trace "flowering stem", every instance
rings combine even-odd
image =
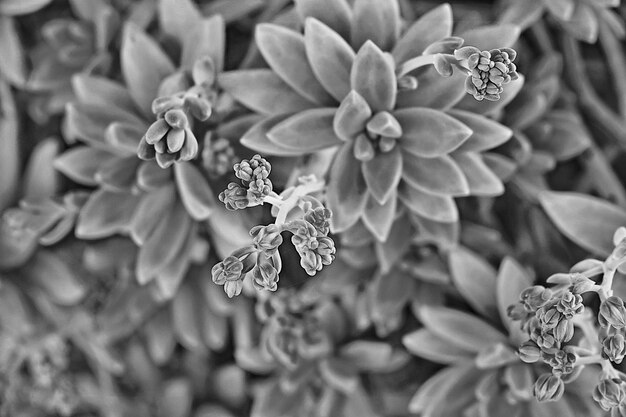
[[[577,366],[581,365],[598,364],[602,364],[604,360],[600,354],[596,354],[594,355],[586,356],[577,358],[575,364]]]
[[[611,268],[605,267],[603,279],[600,285],[600,290],[598,291],[601,301],[605,301],[609,297],[613,295],[612,285],[614,277],[616,272],[616,268]]]
[[[613,81],[616,92],[619,110],[622,119],[626,119],[626,61],[621,43],[617,39],[608,25],[600,25],[599,30],[600,42],[605,54],[608,66],[612,74]]]
[[[323,190],[325,184],[324,181],[315,180],[295,187],[293,192],[286,200],[282,200],[277,207],[280,209],[276,218],[275,224],[279,226],[283,225],[286,221],[288,213],[297,205],[300,198],[306,195],[318,192]]]
[[[398,67],[397,72],[397,77],[399,78],[421,67],[434,64],[434,60],[435,54],[429,55],[422,55],[411,59],[405,62]]]

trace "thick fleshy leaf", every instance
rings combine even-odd
[[[186,237],[191,226],[191,219],[180,202],[177,202],[161,220],[152,233],[146,240],[139,253],[136,266],[136,273],[137,279],[140,284],[145,284],[155,277],[159,271],[165,267],[178,253],[181,246],[185,243]]]
[[[289,417],[302,415],[302,411],[310,409],[316,405],[313,395],[305,387],[297,386],[292,390],[285,392],[281,387],[278,382],[270,380],[256,389],[252,408],[250,412],[250,417]]]
[[[577,3],[573,0],[552,0],[554,1],[545,2],[543,3],[550,13],[556,17],[561,20],[570,20],[574,12]]]
[[[74,271],[72,267],[51,252],[44,250],[40,250],[22,269],[24,276],[29,284],[33,285],[41,289],[57,303],[63,305],[73,305],[79,302],[86,294],[86,288]]]
[[[364,208],[362,220],[364,224],[372,233],[378,241],[383,242],[387,240],[395,219],[397,206],[397,192],[394,190],[393,192],[385,203],[381,205],[370,195],[368,199],[365,208]]]
[[[366,124],[372,115],[371,109],[363,97],[359,95],[356,91],[352,90],[344,99],[341,103],[335,114],[333,123],[334,131],[342,140],[347,141],[354,140],[357,135],[365,131]]]
[[[258,113],[271,116],[275,115],[298,112],[315,107],[315,104],[305,99],[280,79],[271,69],[253,69],[232,71],[220,74],[218,80],[221,87],[243,105]]]
[[[520,361],[515,348],[511,347],[510,344],[501,343],[497,343],[479,352],[475,359],[475,363],[479,369],[495,369],[500,368],[508,364],[519,364]]]
[[[368,288],[369,314],[372,321],[376,327],[376,332],[379,337],[384,337],[392,332],[401,326],[403,322],[403,311],[413,298],[417,289],[417,284],[415,280],[407,280],[406,273],[398,268],[391,268],[390,271],[385,272],[378,270],[374,277],[369,283]],[[389,236],[392,236],[390,231]]]
[[[402,183],[399,189],[399,197],[403,204],[409,208],[413,212],[419,215],[438,222],[454,222],[458,221],[459,217],[458,209],[454,200],[451,196],[445,196],[432,194],[411,186],[406,183]]]
[[[374,112],[385,111],[390,111],[395,107],[397,88],[397,83],[393,61],[385,55],[383,51],[371,41],[366,41],[359,50],[353,64],[350,76],[351,87],[364,98]],[[387,2],[392,0],[382,0],[382,2]]]
[[[412,24],[398,41],[392,51],[392,55],[396,63],[402,63],[411,58],[416,57],[422,54],[426,47],[438,40],[451,36],[453,23],[452,7],[446,3],[431,10],[420,17],[416,22]]]
[[[10,82],[17,85],[24,85],[27,71],[24,53],[19,36],[16,30],[14,19],[4,15],[0,15],[0,54],[3,58],[0,61],[0,73]]]
[[[32,13],[36,11],[41,9],[51,2],[53,0],[3,0],[0,4],[0,14],[10,16],[27,14]]]
[[[412,213],[410,218],[418,231],[416,241],[434,244],[443,249],[450,250],[458,245],[460,237],[460,222],[437,222],[416,214]]]
[[[304,38],[307,57],[312,70],[321,84],[326,90],[331,95],[338,101],[342,101],[351,89],[350,84],[350,74],[355,56],[355,52],[345,40],[338,34],[323,23],[314,18],[307,18],[305,22]]]
[[[162,218],[170,211],[173,204],[176,199],[176,193],[173,184],[169,184],[155,189],[143,195],[138,205],[130,225],[129,229],[131,237],[137,245],[142,246]]]
[[[275,24],[261,24],[256,27],[255,38],[258,47],[266,61],[278,76],[298,93],[310,101],[320,105],[328,105],[333,103],[334,99],[326,91],[323,86],[319,83],[308,62],[305,47],[304,37],[300,34]]]
[[[501,181],[505,182],[511,179],[517,170],[519,166],[514,161],[508,158],[496,153],[484,153],[481,155],[483,160],[487,166]]]
[[[480,313],[489,320],[497,314],[498,308],[494,290],[496,283],[496,272],[487,261],[476,254],[462,247],[459,247],[449,253],[448,264],[453,281],[456,287],[464,298],[474,310]]]
[[[501,24],[497,25],[489,25],[470,29],[458,35],[465,40],[464,45],[467,46],[473,46],[479,49],[484,50],[512,47],[519,38],[521,31],[518,26],[510,24]]]
[[[445,155],[456,149],[472,135],[472,130],[456,118],[450,116],[443,112],[427,108],[404,108],[393,113],[403,129],[403,135],[400,141],[401,148],[405,151],[424,158],[431,158]]]
[[[125,110],[129,112],[134,112],[136,107],[134,102],[127,89],[122,85],[109,79],[92,75],[84,74],[77,74],[72,77],[72,84],[73,90],[80,103],[105,107],[110,106]]]
[[[330,171],[327,194],[328,207],[333,213],[331,220],[331,225],[334,233],[344,231],[354,224],[361,216],[367,200],[367,186],[361,172],[361,162],[356,160],[353,155],[353,143],[347,143],[339,150],[331,167]]]
[[[5,82],[0,79],[0,148],[3,150],[0,153],[0,212],[14,203],[19,186],[20,166],[20,161],[21,157],[20,152],[19,139],[18,116],[15,104],[10,88]]]
[[[515,342],[522,343],[525,339],[525,334],[521,331],[519,322],[515,322],[508,316],[507,311],[508,307],[518,302],[520,293],[533,284],[533,280],[520,264],[512,258],[508,257],[502,261],[499,269],[496,282],[496,293],[498,310],[501,320],[509,330],[510,338]]]
[[[480,115],[460,110],[450,110],[448,113],[471,129],[472,133],[470,137],[456,150],[459,152],[469,152],[467,151],[480,152],[494,148],[504,143],[512,137],[512,131],[507,127],[493,120]]]
[[[415,233],[415,230],[406,216],[399,217],[401,218],[396,218],[386,241],[384,242],[375,242],[375,251],[381,273],[386,274],[396,265],[398,260],[402,258],[411,245],[412,239]]]
[[[60,143],[56,138],[51,137],[42,140],[38,143],[33,150],[22,175],[22,199],[37,200],[42,200],[54,197],[60,190],[60,177],[54,165],[55,159],[59,153],[61,148]]]
[[[279,123],[266,134],[270,141],[281,147],[288,149],[300,151],[301,154],[317,151],[344,143],[335,135],[333,127],[333,121],[336,110],[335,108],[319,108],[301,112]]]
[[[435,362],[445,364],[451,364],[471,361],[474,356],[473,352],[455,346],[426,328],[423,328],[404,335],[402,339],[402,343],[409,352],[415,355],[429,360]]]
[[[178,41],[180,45],[183,45],[185,39],[188,35],[191,28],[197,27],[200,22],[202,16],[199,10],[192,0],[159,0],[158,5],[158,11],[159,25],[165,34],[173,37]]]
[[[174,72],[174,65],[156,42],[133,23],[127,23],[124,28],[120,56],[122,73],[130,94],[139,109],[147,116],[152,115],[151,108],[152,101],[157,97],[158,90],[162,79]]]
[[[469,379],[475,383],[478,376],[477,371],[473,364],[464,363],[456,366],[446,367],[434,375],[422,384],[409,403],[409,411],[413,413],[418,413],[425,417],[444,417],[442,413],[436,414],[433,412],[440,408],[443,402],[450,401],[449,393],[455,386],[459,382],[463,383]]]
[[[126,232],[133,216],[136,207],[139,201],[139,197],[126,193],[113,192],[102,189],[94,192],[82,208],[78,216],[75,234],[79,239],[101,239],[119,233]]]
[[[394,350],[392,346],[386,342],[381,341],[355,340],[342,346],[339,355],[360,370],[375,371],[385,370],[394,360]]]
[[[402,156],[399,147],[395,146],[390,152],[382,153],[378,152],[373,159],[362,163],[362,170],[365,181],[371,194],[380,204],[384,204],[396,189],[400,181],[402,173]]]
[[[531,400],[533,395],[533,387],[535,380],[535,376],[532,368],[522,363],[519,363],[505,367],[503,378],[505,382],[513,394],[520,398],[527,400]]]
[[[419,318],[426,328],[445,340],[457,347],[468,350],[472,352],[478,352],[495,344],[508,342],[506,336],[495,328],[473,315],[457,310],[445,307],[435,306],[424,306],[419,309]]]
[[[224,206],[218,206],[209,218],[207,222],[212,238],[212,246],[219,257],[223,259],[230,255],[233,251],[251,244],[251,238],[249,234],[250,226],[243,224],[239,213],[227,210]]]
[[[431,194],[453,196],[462,196],[469,195],[470,189],[467,180],[459,167],[452,158],[445,156],[437,158],[423,158],[407,153],[403,153],[403,179],[412,186],[420,189]]]
[[[101,165],[95,175],[95,179],[104,187],[116,191],[130,191],[135,186],[136,172],[141,162],[136,156],[131,156],[129,157],[112,159]]]
[[[208,182],[194,165],[187,163],[179,163],[174,165],[175,178],[178,189],[178,193],[189,214],[196,220],[200,221],[207,219],[217,204]]]
[[[137,177],[136,182],[139,187],[140,188],[145,191],[150,191],[164,186],[170,183],[172,178],[172,169],[163,169],[158,165],[156,161],[152,160],[150,161],[144,161],[139,167],[137,171]]]
[[[455,107],[455,108],[473,113],[487,115],[495,114],[501,110],[514,99],[521,90],[524,84],[525,78],[521,73],[518,78],[503,86],[504,90],[500,96],[500,100],[496,101],[482,100],[484,101],[478,101],[471,95],[464,93],[464,97]]]
[[[606,256],[613,250],[612,236],[618,228],[626,225],[626,212],[621,208],[601,199],[587,195],[567,192],[550,192],[542,192],[538,198],[542,206],[552,221],[562,233],[578,245],[595,254]]]
[[[173,327],[171,323],[171,317],[169,309],[163,309],[156,313],[151,320],[147,321],[143,328],[146,338],[147,349],[154,362],[159,365],[167,362],[171,356],[176,346],[176,342],[173,331]]]
[[[185,283],[180,289],[172,303],[172,313],[173,325],[176,336],[183,346],[192,351],[200,351],[204,350],[204,345],[200,328],[200,318],[198,313],[200,298],[195,288],[189,283]]]
[[[464,85],[467,76],[460,71],[454,71],[451,77],[443,77],[436,71],[434,67],[430,67],[417,75],[418,85],[417,89],[413,90],[402,90],[398,92],[397,105],[398,108],[416,107],[421,107],[446,110],[452,107],[467,95]]]
[[[591,5],[583,4],[578,4],[573,15],[569,21],[561,22],[561,23],[568,33],[578,39],[588,43],[596,43],[598,36],[600,22],[598,16]]]
[[[504,186],[501,181],[488,167],[481,158],[480,154],[472,152],[465,152],[463,153],[457,153],[453,154],[453,158],[464,174],[467,180],[471,194],[478,196],[494,196],[501,195],[504,191]]]
[[[241,137],[240,142],[245,146],[252,150],[266,155],[287,156],[295,156],[303,154],[297,149],[287,149],[280,146],[269,140],[267,136],[268,131],[272,129],[276,125],[280,123],[290,116],[287,114],[283,114],[266,118],[255,124]]]
[[[155,408],[157,410],[156,417],[185,417],[189,416],[191,411],[193,398],[193,389],[189,380],[180,376],[179,378],[169,380],[164,382],[161,392],[157,400],[157,404]]]
[[[295,8],[301,20],[305,21],[308,17],[314,18],[322,22],[345,39],[349,39],[350,34],[351,20],[352,14],[350,6],[346,0],[294,0]]]
[[[136,156],[138,147],[141,140],[146,131],[146,127],[142,125],[137,125],[126,122],[113,122],[105,129],[105,141],[109,144],[114,147],[116,151],[122,152],[130,156]]]
[[[190,27],[194,28],[186,35],[183,46],[181,61],[182,66],[188,68],[192,67],[195,61],[205,56],[210,56],[214,64],[216,72],[221,72],[224,66],[226,35],[225,23],[222,15],[216,15],[203,19],[193,26],[186,22],[188,32]]]
[[[373,42],[385,51],[389,51],[394,45],[399,35],[401,24],[399,5],[398,0],[355,0],[353,8],[353,16],[351,36],[351,42],[354,49],[357,50],[369,40]]]

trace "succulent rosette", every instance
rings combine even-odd
[[[599,416],[603,413],[585,392],[597,377],[598,372],[586,368],[562,377],[569,380],[567,385],[549,373],[544,365],[522,361],[516,351],[526,337],[517,323],[508,316],[509,304],[516,302],[524,284],[532,284],[532,279],[521,265],[511,258],[504,258],[497,273],[488,262],[468,249],[460,247],[449,254],[448,262],[453,283],[464,300],[476,314],[441,305],[423,305],[415,309],[417,317],[424,327],[402,337],[405,347],[413,354],[448,366],[437,373],[421,386],[411,401],[409,411],[425,416],[445,416],[452,415],[475,416],[593,416]],[[474,389],[468,389],[470,383]]]
[[[448,4],[435,8],[405,28],[396,1],[357,0],[351,8],[345,1],[319,3],[304,0],[296,2],[296,9],[304,27],[303,33],[275,24],[260,24],[256,32],[257,46],[270,68],[224,72],[219,79],[220,85],[243,105],[267,117],[247,131],[241,141],[245,145],[262,153],[287,156],[321,153],[331,160],[321,169],[328,177],[327,201],[333,213],[332,230],[340,233],[360,223],[380,242],[386,241],[399,215],[407,208],[416,223],[456,223],[459,217],[454,197],[474,195],[498,195],[504,191],[501,181],[491,168],[484,152],[507,141],[511,135],[510,129],[484,116],[504,106],[521,87],[522,78],[507,84],[500,101],[472,104],[464,86],[471,70],[450,72],[430,66],[413,69],[411,58],[432,63],[445,54],[449,55],[463,44],[483,49],[511,46],[520,32],[513,26],[480,27],[452,38],[452,13]],[[494,76],[498,84],[504,80]]]
[[[96,75],[76,74],[72,81],[77,100],[66,107],[65,138],[71,144],[77,144],[58,157],[55,163],[56,168],[77,183],[96,188],[77,216],[76,235],[83,239],[99,239],[118,234],[128,235],[140,248],[136,264],[136,277],[143,285],[154,280],[160,293],[168,298],[174,295],[191,262],[202,262],[207,256],[207,241],[200,236],[206,221],[218,205],[207,174],[201,166],[190,161],[202,151],[193,131],[192,122],[196,122],[195,132],[207,132],[207,147],[211,146],[211,138],[238,137],[242,123],[218,128],[216,110],[206,125],[199,125],[194,118],[200,105],[202,120],[208,119],[216,99],[211,81],[222,68],[225,42],[224,23],[220,16],[204,18],[191,3],[187,4],[186,15],[177,20],[171,14],[181,6],[175,2],[163,1],[159,11],[161,26],[165,34],[179,46],[181,60],[178,68],[154,39],[135,24],[128,22],[124,28],[120,53],[121,74],[125,84]],[[186,29],[190,18],[197,23],[192,32]],[[207,91],[212,92],[207,110]]]

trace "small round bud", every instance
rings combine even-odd
[[[534,394],[538,401],[542,402],[545,401],[556,401],[560,399],[564,392],[564,384],[560,377],[550,374],[541,374],[534,385]]]

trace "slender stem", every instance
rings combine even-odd
[[[581,365],[582,365],[597,364],[595,363],[601,364],[604,360],[600,354],[596,354],[590,356],[578,357],[575,363],[576,366]]]
[[[626,119],[626,60],[621,44],[618,40],[613,32],[608,25],[600,25],[599,29],[600,42],[605,54],[608,66],[612,74],[613,81],[617,97],[619,111],[622,118]]]
[[[581,159],[587,171],[590,175],[588,180],[593,183],[593,187],[604,197],[615,202],[623,208],[626,208],[626,193],[620,181],[606,157],[596,144],[592,144],[587,156]]]
[[[406,75],[414,70],[425,66],[434,64],[434,59],[435,55],[434,54],[430,55],[422,55],[411,59],[405,62],[398,67],[397,71],[397,77],[399,78]]]

